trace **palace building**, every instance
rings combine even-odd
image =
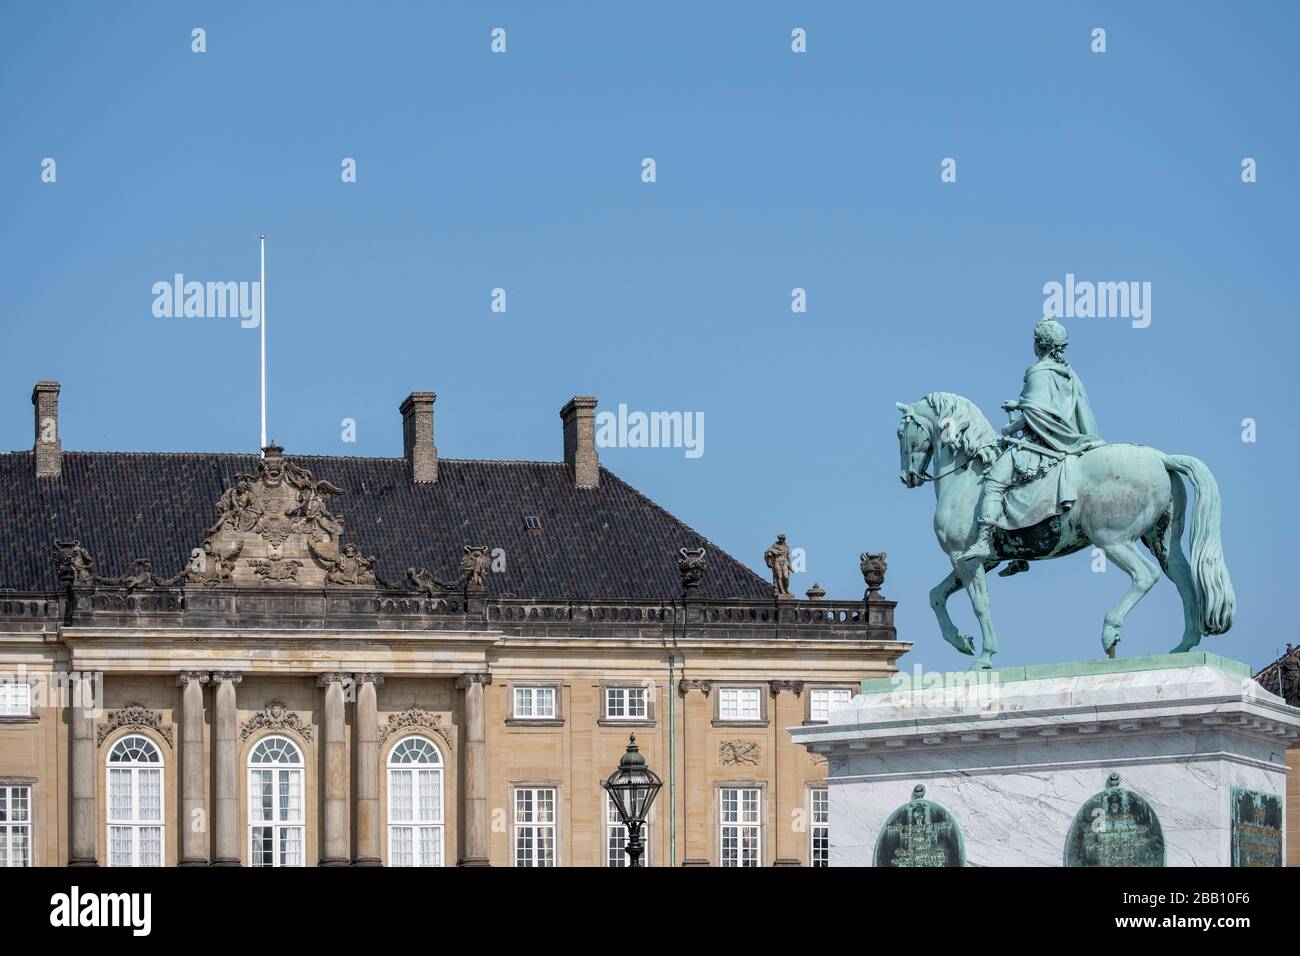
[[[896,639],[892,603],[880,595],[884,556],[862,555],[866,595],[829,601],[815,585],[804,600],[785,593],[788,576],[765,580],[599,465],[594,432],[596,398],[575,397],[562,408],[562,462],[440,460],[434,441],[434,393],[414,392],[400,404],[404,455],[392,458],[293,455],[272,444],[259,455],[63,451],[59,426],[59,382],[41,381],[34,388],[34,448],[0,455],[0,865],[389,865],[620,866],[626,833],[601,787],[634,736],[648,764],[665,782],[647,822],[647,865],[826,865],[829,838],[824,763],[791,742],[787,728],[825,719],[866,678],[887,676],[909,645]]]

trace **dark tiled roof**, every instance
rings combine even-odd
[[[1287,652],[1261,669],[1254,678],[1264,689],[1284,697],[1286,702],[1295,706],[1300,706],[1300,648],[1293,648],[1288,643]],[[1283,684],[1284,695],[1279,693],[1279,676],[1282,672],[1282,664],[1289,659],[1291,665],[1285,674]]]
[[[678,548],[706,546],[709,568],[698,597],[759,599],[770,596],[771,585],[605,469],[598,489],[575,490],[564,463],[440,460],[437,483],[413,485],[404,459],[289,455],[296,462],[345,490],[329,507],[345,519],[344,540],[377,557],[377,573],[394,584],[405,581],[405,568],[424,567],[445,581],[456,578],[464,544],[505,548],[506,571],[486,575],[490,595],[558,599],[657,599],[679,596]],[[125,573],[134,557],[149,558],[160,577],[176,573],[216,519],[215,503],[237,474],[256,471],[256,456],[218,453],[129,453],[63,452],[62,477],[35,479],[32,452],[0,453],[0,586],[26,592],[57,588],[52,552],[56,538],[78,539],[91,553],[102,576]],[[542,531],[526,530],[525,515],[541,518]]]

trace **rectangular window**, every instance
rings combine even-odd
[[[607,859],[605,864],[610,867],[626,867],[630,864],[625,848],[627,840],[627,828],[622,822],[614,803],[606,792],[605,799],[607,813],[606,836]],[[640,862],[642,866],[649,866],[650,826],[648,820],[642,827],[641,835],[643,850]]]
[[[644,720],[648,718],[648,696],[646,687],[607,687],[606,692],[606,719],[617,720]]]
[[[829,791],[825,787],[810,790],[811,802],[810,850],[810,865],[814,867],[829,867]]]
[[[515,862],[516,867],[555,867],[556,837],[556,815],[557,791],[553,788],[517,788],[514,792],[515,816],[514,832]]]
[[[512,717],[519,719],[553,719],[556,715],[556,687],[515,687]]]
[[[720,788],[721,817],[721,866],[726,867],[759,867],[761,857],[761,791],[757,788]]]
[[[31,786],[6,786],[0,788],[0,867],[27,867],[32,865],[31,856]]]
[[[830,713],[845,706],[850,702],[852,695],[851,691],[847,689],[814,688],[811,692],[810,703],[810,721],[825,722],[829,720]]]
[[[741,720],[756,721],[761,720],[761,706],[760,689],[756,687],[727,687],[719,689],[719,720]]]
[[[5,681],[0,683],[0,716],[31,716],[31,686],[25,682],[17,682]]]

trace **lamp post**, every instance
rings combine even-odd
[[[624,849],[629,859],[629,867],[640,867],[644,847],[641,840],[641,833],[650,808],[662,784],[661,778],[647,768],[644,757],[640,753],[635,740],[635,735],[631,735],[627,749],[620,761],[618,768],[602,785],[609,795],[628,834]]]

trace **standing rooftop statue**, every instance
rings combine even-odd
[[[998,433],[972,402],[953,393],[933,392],[911,405],[899,403],[900,480],[911,489],[933,481],[937,497],[935,533],[954,570],[929,593],[944,638],[964,654],[975,655],[973,638],[959,633],[945,608],[948,596],[965,587],[981,628],[982,643],[974,668],[990,668],[997,645],[985,575],[1005,561],[1002,577],[1029,569],[1028,562],[1061,556],[1095,545],[1132,579],[1130,588],[1104,617],[1102,647],[1113,658],[1126,615],[1160,578],[1157,566],[1176,584],[1184,607],[1183,635],[1173,653],[1191,651],[1205,634],[1223,634],[1231,628],[1236,600],[1221,550],[1219,491],[1211,471],[1198,459],[1133,444],[1106,444],[1100,437],[1083,384],[1064,358],[1069,334],[1059,322],[1043,318],[1034,329],[1035,362],[1027,370],[1020,399],[1002,404],[1012,419]],[[1180,546],[1188,500],[1182,478],[1189,478],[1197,495],[1191,521],[1191,564]],[[1137,546],[1141,541],[1155,561]]]

